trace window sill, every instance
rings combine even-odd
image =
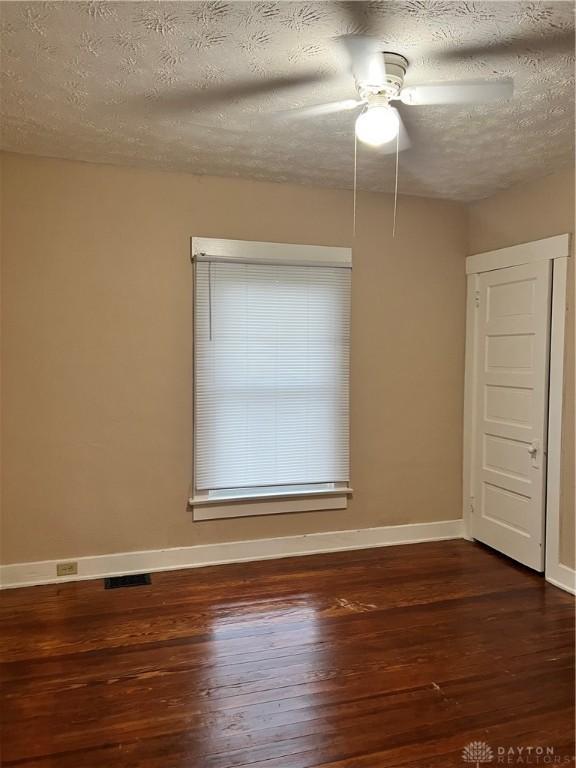
[[[259,494],[251,497],[242,496],[216,497],[218,498],[193,497],[189,499],[189,503],[193,510],[194,520],[198,521],[230,518],[313,511],[343,509],[347,508],[347,498],[352,492],[352,488],[335,488],[304,492]]]
[[[261,500],[292,498],[305,498],[315,496],[329,496],[350,495],[354,489],[347,487],[339,487],[336,488],[287,492],[281,492],[259,493],[251,496],[241,495],[226,495],[211,497],[194,497],[189,499],[189,504],[193,506],[210,505],[214,504],[244,502],[253,502]]]

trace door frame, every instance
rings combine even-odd
[[[574,575],[572,570],[559,562],[560,494],[560,467],[562,436],[562,414],[564,379],[564,359],[567,288],[567,267],[570,256],[571,237],[568,233],[553,237],[469,256],[466,261],[467,288],[464,409],[463,504],[464,536],[471,541],[470,519],[474,485],[475,438],[476,428],[475,402],[476,398],[476,347],[478,284],[480,274],[484,272],[546,260],[553,260],[552,279],[548,430],[545,515],[545,578],[552,583],[574,593]]]

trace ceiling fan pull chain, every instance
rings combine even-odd
[[[396,139],[396,152],[395,175],[394,205],[393,218],[393,227],[392,232],[393,238],[395,238],[396,226],[397,205],[398,187],[399,163],[399,134],[397,134]]]
[[[353,239],[355,239],[356,231],[356,222],[357,182],[357,137],[354,132],[354,170],[353,193]]]

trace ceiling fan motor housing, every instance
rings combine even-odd
[[[363,97],[371,101],[373,96],[382,96],[387,99],[396,98],[402,88],[408,65],[408,61],[402,55],[390,52],[382,52],[381,54],[384,59],[385,67],[385,82],[376,84],[363,83],[359,84],[359,89]]]

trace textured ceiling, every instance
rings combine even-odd
[[[333,39],[340,34],[369,32],[382,40],[384,48],[404,54],[410,62],[406,83],[513,76],[516,90],[513,101],[476,107],[404,107],[403,115],[414,145],[400,155],[400,191],[471,201],[513,184],[573,164],[574,51],[565,34],[574,27],[573,2],[459,2],[435,0],[406,0],[394,2],[340,3],[234,2],[3,2],[0,11],[2,55],[2,147],[12,151],[93,161],[148,166],[191,172],[350,188],[353,177],[353,113],[343,113],[293,122],[274,114],[282,109],[355,96],[352,78],[346,72]],[[394,187],[394,158],[362,146],[358,159],[359,187],[386,192]],[[237,82],[254,84],[295,75],[312,76],[309,84],[238,99],[227,87]],[[505,54],[497,46],[489,55],[453,57],[448,54],[463,45],[508,42]],[[218,104],[212,100],[217,90],[223,98]]]

